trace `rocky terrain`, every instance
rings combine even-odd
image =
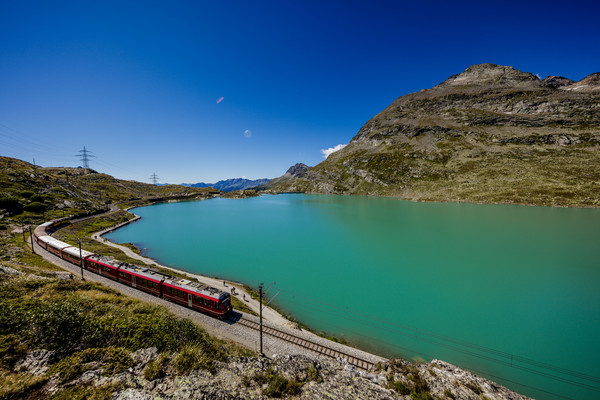
[[[305,356],[276,356],[272,359],[253,357],[232,357],[224,362],[216,362],[212,369],[195,369],[186,374],[178,374],[176,369],[171,363],[174,356],[160,355],[156,348],[147,348],[131,353],[131,367],[114,375],[98,362],[91,362],[83,368],[85,372],[66,381],[59,374],[48,376],[49,364],[54,352],[42,350],[33,351],[15,365],[15,369],[35,377],[45,377],[43,386],[38,389],[40,394],[53,395],[72,388],[90,387],[111,390],[113,400],[190,399],[231,399],[272,398],[377,400],[392,399],[515,399],[528,399],[493,382],[439,360],[434,360],[429,363],[415,365],[399,360],[381,366],[377,371],[367,372],[358,369],[342,361],[313,359]]]
[[[432,88],[400,97],[384,110],[367,122],[345,148],[330,155],[326,160],[297,177],[272,181],[269,187],[280,192],[297,191],[315,193],[384,195],[424,201],[462,201],[488,203],[512,203],[560,206],[600,207],[600,73],[594,73],[577,82],[563,77],[551,76],[541,80],[533,74],[519,71],[511,67],[491,64],[475,65]]]
[[[306,165],[302,163],[297,163],[289,168],[285,173],[285,174],[277,178],[275,178],[259,187],[258,189],[266,189],[279,186],[294,180],[298,178],[303,178],[306,174],[310,168]]]

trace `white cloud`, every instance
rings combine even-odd
[[[251,138],[252,136],[252,131],[248,129],[246,130],[245,130],[243,134],[245,138]]]
[[[344,148],[347,145],[345,144],[338,144],[337,146],[326,149],[322,149],[320,150],[323,155],[323,159],[327,159],[329,155]]]
[[[542,78],[540,74],[538,73],[535,74],[535,75],[538,79],[542,80]]]

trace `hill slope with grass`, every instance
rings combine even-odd
[[[89,169],[69,168],[39,167],[17,159],[0,156],[0,184],[2,188],[0,195],[0,215],[15,218],[51,219],[63,216],[63,211],[68,214],[87,213],[107,208],[109,204],[117,203],[122,207],[156,201],[206,197],[220,192],[210,188],[191,188],[178,185],[159,186],[133,181],[122,180]]]
[[[482,64],[475,65],[432,88],[400,97],[364,125],[346,147],[334,153],[300,177],[275,184],[271,189],[283,192],[296,192],[396,196],[408,199],[427,201],[459,201],[489,203],[509,203],[559,206],[600,207],[600,78],[598,73],[592,74],[578,82],[554,76],[541,80],[534,75],[505,66]]]

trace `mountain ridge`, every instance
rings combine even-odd
[[[222,180],[215,183],[207,183],[201,182],[192,184],[190,183],[182,183],[181,186],[201,188],[211,187],[215,189],[227,192],[238,190],[252,189],[268,183],[271,179],[266,178],[251,180],[244,178],[232,178],[230,179]]]
[[[423,201],[461,201],[481,203],[505,203],[587,207],[600,207],[600,113],[597,108],[600,103],[600,74],[594,72],[576,83],[561,77],[548,78],[545,82],[532,74],[509,67],[492,64],[473,65],[432,88],[401,96],[367,122],[356,134],[345,148],[334,153],[303,176],[277,183],[270,188],[283,192],[383,195]]]

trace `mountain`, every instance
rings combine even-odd
[[[182,186],[202,188],[211,187],[215,189],[227,192],[238,190],[242,190],[254,188],[268,183],[271,179],[263,178],[265,179],[250,180],[242,178],[234,178],[232,179],[222,180],[215,183],[204,183],[202,182],[193,184],[185,183],[181,183]]]
[[[595,207],[600,205],[600,73],[592,74],[577,82],[558,76],[547,77],[543,81],[533,74],[494,64],[474,65],[434,87],[400,97],[364,125],[346,147],[332,154],[323,162],[305,172],[303,176],[275,183],[271,189],[283,192],[296,191],[316,193],[385,195],[424,201],[454,201]]]
[[[301,178],[305,176],[310,167],[302,163],[297,163],[289,168],[285,173],[285,174],[277,178],[275,178],[264,184],[259,187],[259,189],[268,189],[292,180],[296,178]]]

